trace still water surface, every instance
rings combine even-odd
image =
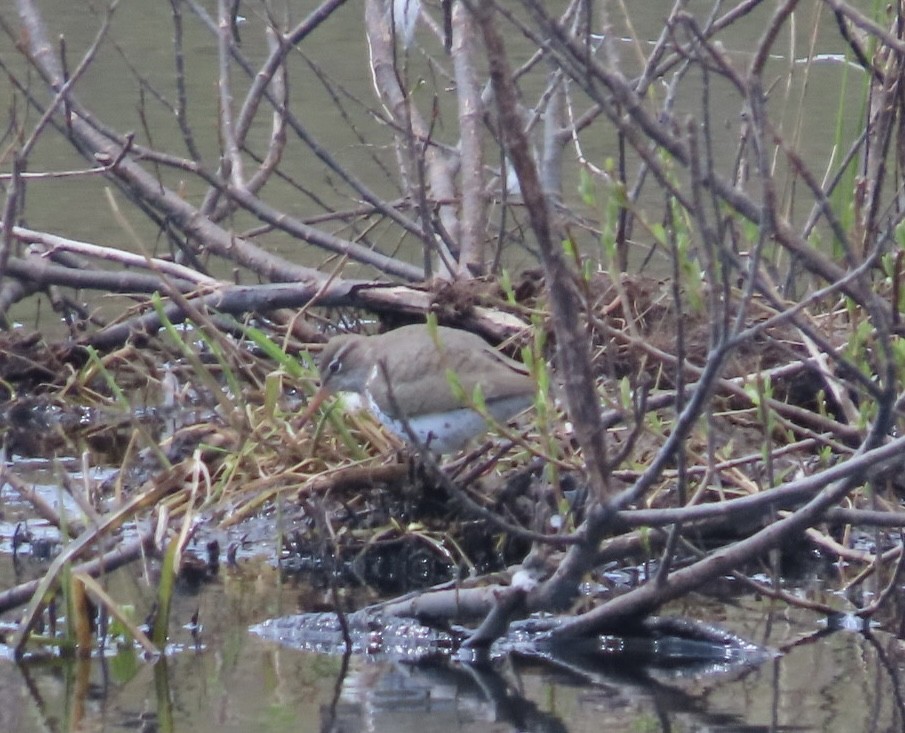
[[[19,667],[8,656],[0,657],[0,731],[35,733],[42,731],[175,731],[199,733],[258,731],[425,731],[564,731],[777,730],[849,732],[901,730],[905,720],[902,680],[905,662],[901,641],[886,633],[824,632],[820,615],[792,608],[726,586],[718,598],[694,597],[663,612],[710,621],[778,653],[757,667],[731,669],[646,670],[613,665],[577,668],[509,658],[482,669],[445,661],[414,666],[372,657],[352,657],[346,666],[339,656],[314,654],[267,641],[250,631],[250,626],[272,618],[332,607],[330,591],[293,576],[286,576],[259,555],[246,554],[232,567],[222,567],[214,581],[199,587],[179,586],[173,604],[169,655],[154,665],[127,653],[102,659],[33,661]],[[121,603],[134,605],[139,616],[152,607],[157,585],[144,577],[144,565],[136,563],[103,580],[109,594]],[[0,590],[41,574],[48,561],[0,554]],[[802,579],[790,591],[843,608],[841,600],[827,598],[816,579]],[[246,525],[220,543],[247,540],[260,551],[274,541]],[[5,491],[0,496],[7,520],[0,524],[2,535],[12,534],[17,519],[17,499]],[[41,522],[30,521],[29,530],[41,536]],[[201,631],[191,633],[196,617]]]
[[[483,672],[461,665],[411,666],[354,657],[344,671],[341,658],[306,653],[264,642],[248,632],[248,624],[297,609],[296,598],[311,598],[311,590],[281,581],[276,573],[239,566],[199,593],[179,595],[173,621],[174,643],[186,646],[155,665],[117,660],[80,662],[66,661],[21,667],[0,660],[0,730],[22,732],[54,730],[106,731],[167,730],[198,733],[260,731],[413,731],[436,730],[465,731],[555,731],[780,730],[844,732],[902,730],[903,711],[900,687],[903,664],[900,642],[884,634],[869,638],[848,631],[804,640],[819,620],[808,613],[774,612],[767,601],[744,597],[722,624],[774,648],[804,641],[756,669],[683,677],[663,673],[646,676],[636,671],[601,670],[592,675],[510,661]],[[197,610],[204,628],[196,645],[183,627]]]

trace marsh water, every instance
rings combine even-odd
[[[887,634],[823,629],[820,615],[779,605],[728,584],[716,594],[699,596],[664,611],[712,621],[777,653],[768,661],[748,668],[656,669],[603,665],[592,670],[511,658],[480,668],[463,663],[406,664],[386,659],[318,654],[264,640],[249,630],[264,619],[330,606],[328,590],[280,570],[273,538],[244,529],[223,540],[262,545],[240,553],[235,566],[223,566],[211,583],[178,588],[172,620],[172,644],[165,659],[152,664],[126,653],[79,661],[62,659],[18,665],[8,658],[0,659],[0,731],[191,731],[197,733],[256,731],[511,731],[888,731],[905,729],[905,660],[900,639]],[[102,179],[87,179],[76,196],[64,182],[49,180],[29,186],[29,197],[44,202],[30,227],[102,244],[135,235],[153,248],[157,233],[139,218],[124,224]],[[169,4],[125,1],[116,12],[116,35],[130,57],[151,80],[169,85],[172,75],[171,48],[152,45],[151,40],[170,37]],[[317,58],[352,95],[372,99],[358,3],[347,3],[318,35]],[[133,77],[116,53],[106,48],[98,57],[98,70],[76,91],[96,113],[118,129],[141,129]],[[834,135],[845,64],[829,58],[842,50],[817,36],[812,52],[828,56],[811,75],[804,108],[827,125],[806,138],[811,156],[826,157]],[[299,65],[293,84],[308,98],[304,119],[321,141],[352,166],[363,151],[336,125],[323,91]],[[0,488],[0,590],[40,574],[48,560],[30,555],[13,557],[10,541],[23,510],[10,491]],[[48,0],[40,4],[55,34],[64,33],[73,54],[88,45],[100,22],[83,1]],[[205,151],[216,150],[216,90],[205,83],[214,73],[193,74],[192,117],[209,138],[199,142]],[[109,581],[119,597],[133,598],[136,608],[149,608],[153,591],[139,563],[119,572]],[[832,22],[805,2],[799,24],[800,38],[788,40],[789,55],[773,62],[787,66],[808,54],[812,32]],[[189,68],[213,70],[217,62],[215,38],[196,25],[187,25],[186,48]],[[31,170],[79,168],[84,164],[61,140],[48,138],[32,160]],[[635,2],[634,31],[640,39],[656,39],[662,23],[660,2]],[[56,497],[53,465],[11,456],[12,468]],[[321,255],[276,235],[272,244],[286,256],[316,265]],[[828,602],[818,576],[803,576],[790,583],[789,591]],[[47,310],[16,313],[20,321],[50,333],[55,329]],[[242,43],[252,60],[264,54],[262,41],[249,35]],[[380,172],[366,162],[356,169],[370,184],[380,186]],[[161,124],[157,145],[165,150],[173,126]],[[751,46],[753,38],[738,38],[739,54]],[[37,534],[48,530],[32,518],[28,529]],[[0,52],[6,60],[16,54],[2,40]],[[321,181],[324,197],[332,196],[328,181]],[[632,44],[625,43],[626,63],[631,63]],[[295,208],[303,216],[306,203],[299,200]]]
[[[272,525],[262,521],[260,532],[248,524],[218,538],[223,542],[240,542],[243,547],[234,566],[222,566],[214,579],[201,585],[179,585],[172,610],[170,645],[165,658],[151,664],[132,651],[111,652],[89,660],[55,659],[19,664],[0,658],[0,730],[20,733],[44,731],[192,731],[198,733],[259,731],[523,731],[888,731],[903,729],[902,671],[905,664],[900,639],[887,633],[827,629],[820,615],[758,597],[728,581],[722,587],[671,606],[665,612],[714,622],[772,651],[770,658],[755,665],[660,666],[546,663],[515,657],[480,665],[442,660],[409,665],[383,656],[320,654],[262,639],[251,627],[267,619],[331,606],[329,587],[281,570],[270,560],[275,554]],[[144,576],[150,569],[136,563],[106,579],[110,594],[145,610],[152,605],[156,586]],[[48,559],[29,555],[14,558],[8,543],[0,547],[0,589],[40,574]],[[823,591],[818,575],[802,574],[786,587],[806,599],[838,604]],[[2,538],[9,539],[26,508],[4,489]],[[42,488],[49,501],[58,490],[47,483]],[[30,530],[40,533],[40,523],[30,522]]]
[[[166,658],[150,665],[130,653],[86,660],[57,660],[21,665],[0,659],[0,731],[191,731],[195,733],[265,731],[603,731],[890,731],[902,729],[902,648],[899,639],[884,633],[866,635],[855,631],[821,632],[822,618],[740,592],[736,597],[724,588],[719,598],[698,597],[666,611],[713,621],[777,652],[774,658],[751,668],[663,669],[601,665],[595,668],[551,665],[513,658],[486,666],[441,662],[412,665],[375,657],[316,654],[260,639],[249,627],[265,619],[328,605],[329,594],[295,577],[283,575],[268,561],[246,557],[201,588],[181,587],[176,596],[171,624],[171,645]],[[153,593],[136,567],[110,578],[111,593],[133,599],[137,607],[149,608]],[[25,557],[15,567],[7,554],[0,569],[2,588],[19,581],[24,573],[40,571],[41,562]],[[819,583],[797,589],[805,597],[821,598]],[[196,617],[201,630],[191,630]]]

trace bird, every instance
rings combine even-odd
[[[376,335],[341,334],[330,339],[319,356],[320,388],[311,400],[302,420],[303,425],[331,393],[356,392],[379,421],[402,440],[411,443],[406,423],[420,444],[435,454],[456,452],[488,428],[487,419],[469,404],[476,387],[480,388],[487,414],[495,421],[504,422],[533,404],[537,387],[523,365],[503,355],[478,335],[461,329],[416,323]]]

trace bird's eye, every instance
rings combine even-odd
[[[328,366],[328,370],[330,374],[336,374],[340,370],[341,366],[341,360],[335,359],[330,362]]]

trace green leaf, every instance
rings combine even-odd
[[[459,378],[456,372],[450,369],[446,369],[445,374],[452,393],[456,400],[463,404],[467,404],[467,396]]]

